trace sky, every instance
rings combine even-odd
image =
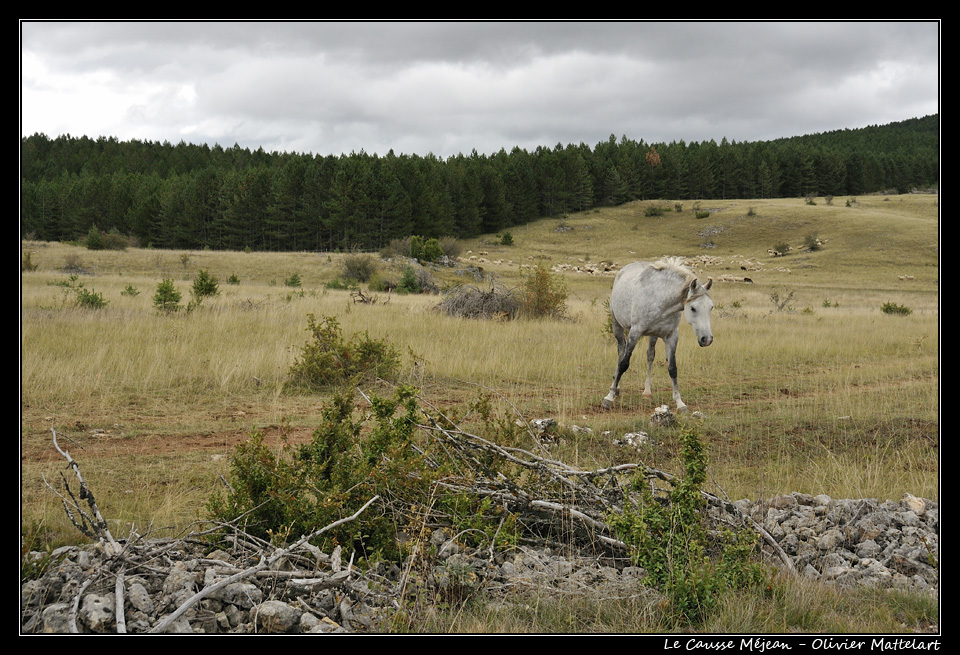
[[[64,22],[21,19],[21,134],[64,135],[195,143],[322,155],[358,152],[449,156],[584,143],[591,147],[614,136],[652,143],[679,141],[758,141],[893,122],[939,113],[940,25],[937,19],[909,21],[548,21],[172,22]]]

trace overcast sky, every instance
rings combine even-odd
[[[649,142],[721,140],[754,141],[906,120],[939,112],[940,24],[935,21],[897,22],[51,22],[21,20],[21,133],[96,137],[213,144],[326,155],[354,152],[454,155],[583,142],[592,147],[612,135]]]

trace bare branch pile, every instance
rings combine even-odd
[[[516,318],[522,306],[522,302],[515,290],[509,290],[497,285],[492,285],[489,290],[483,290],[476,286],[470,285],[461,285],[448,292],[443,300],[437,305],[437,310],[450,316],[469,318],[479,318],[501,320],[511,320]]]

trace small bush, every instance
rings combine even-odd
[[[393,239],[385,246],[380,251],[380,256],[385,259],[389,259],[397,256],[404,257],[411,257],[411,237],[404,237],[406,238]]]
[[[890,302],[882,304],[881,311],[886,314],[904,316],[912,314],[912,310],[906,306]]]
[[[90,250],[100,250],[104,248],[102,235],[96,226],[91,226],[86,237],[85,242],[86,248]]]
[[[422,262],[437,262],[444,254],[440,247],[439,240],[435,238],[424,239],[423,237],[416,236],[412,236],[410,240],[410,256]]]
[[[284,280],[284,285],[290,287],[301,287],[301,279],[298,273],[294,273]]]
[[[766,579],[761,566],[750,558],[756,547],[756,537],[744,532],[708,530],[702,517],[703,499],[701,488],[707,477],[705,449],[696,429],[685,428],[680,432],[681,456],[685,472],[674,484],[667,499],[655,498],[653,489],[645,479],[639,477],[635,484],[641,489],[643,502],[639,508],[626,507],[623,513],[610,517],[613,528],[631,548],[634,561],[645,569],[651,583],[665,594],[669,603],[664,607],[678,624],[700,624],[718,605],[724,595],[760,585]]]
[[[79,255],[72,253],[68,253],[65,258],[65,262],[62,270],[67,273],[76,274],[83,274],[88,272],[86,266]]]
[[[416,272],[412,266],[404,267],[401,279],[396,288],[399,293],[410,294],[416,294],[421,292],[421,287]]]
[[[368,254],[352,254],[347,256],[343,259],[342,268],[342,276],[347,279],[365,283],[369,281],[378,270],[378,265],[376,259],[372,256]]]
[[[78,307],[86,309],[103,309],[108,303],[101,293],[86,289],[76,274],[70,275],[68,281],[58,283],[58,286],[64,287],[67,292],[73,291],[75,301]]]
[[[441,237],[438,243],[443,254],[452,259],[456,259],[462,253],[462,245],[455,237]]]
[[[657,205],[653,205],[645,208],[644,212],[644,216],[649,217],[660,217],[664,215],[667,211],[661,206]]]
[[[396,290],[398,286],[397,281],[392,277],[382,273],[378,273],[372,277],[368,284],[369,289],[373,291],[388,292]]]
[[[520,296],[522,305],[522,313],[526,316],[534,318],[550,317],[555,318],[562,318],[566,311],[566,300],[568,295],[565,283],[561,277],[550,273],[541,263],[537,265],[523,283]]]
[[[108,250],[126,250],[130,243],[130,239],[115,230],[111,230],[110,232],[102,236],[102,248]]]
[[[240,284],[240,280],[236,274],[231,274],[227,279],[226,283],[230,285],[238,285]]]
[[[404,266],[400,280],[396,285],[396,291],[399,293],[409,294],[426,293],[438,293],[439,290],[432,276],[428,270],[418,265]]]
[[[109,303],[103,297],[101,293],[85,289],[82,286],[76,289],[76,298],[78,306],[87,309],[102,309]]]
[[[323,410],[322,421],[309,443],[295,445],[285,442],[279,452],[263,443],[263,433],[255,433],[250,441],[239,446],[232,456],[228,495],[217,494],[208,498],[207,511],[224,524],[242,515],[244,531],[282,546],[289,536],[312,532],[356,511],[372,496],[386,488],[405,498],[417,498],[426,503],[434,482],[441,474],[428,466],[423,455],[410,446],[420,414],[412,389],[401,387],[391,400],[371,396],[371,416],[354,416],[352,396],[339,393]],[[371,511],[324,534],[316,545],[327,552],[337,544],[366,558],[401,559],[402,555],[396,533],[407,526],[398,526],[393,513]]]
[[[336,277],[325,283],[324,288],[334,290],[356,290],[359,288],[355,280],[347,280],[340,277]]]
[[[703,210],[695,212],[695,217],[698,219],[702,219],[706,218],[710,216],[710,212],[705,210]]]
[[[349,342],[344,340],[339,323],[335,317],[324,317],[319,321],[312,315],[308,315],[308,329],[313,339],[302,346],[300,356],[289,369],[288,389],[305,390],[319,390],[349,382],[357,378],[376,378],[393,379],[401,366],[399,352],[391,345],[384,341],[373,340],[366,334],[356,335]]]
[[[158,284],[154,299],[154,305],[160,312],[169,313],[179,311],[181,308],[180,302],[182,298],[182,294],[177,290],[172,280],[168,279],[164,279]]]
[[[136,297],[140,292],[139,290],[131,285],[127,285],[121,293],[122,296]]]
[[[195,300],[199,304],[205,298],[211,296],[215,296],[219,294],[219,284],[218,280],[206,271],[201,269],[198,273],[193,282],[191,292]]]
[[[774,289],[770,294],[770,300],[777,312],[792,311],[791,302],[795,294],[795,291],[786,289]]]
[[[512,246],[514,242],[511,233],[508,231],[502,234],[500,238],[501,245],[508,246]]]

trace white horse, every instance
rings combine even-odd
[[[713,303],[708,293],[712,285],[712,278],[704,285],[699,283],[694,273],[682,263],[682,258],[665,258],[653,263],[637,262],[628,265],[619,271],[615,279],[610,301],[613,333],[618,343],[618,358],[616,371],[608,394],[603,400],[603,407],[609,409],[618,395],[620,378],[628,368],[631,356],[638,341],[645,336],[649,336],[647,376],[643,392],[644,397],[651,397],[651,377],[657,339],[663,339],[666,347],[668,370],[672,380],[673,396],[678,412],[688,411],[680,396],[677,380],[676,349],[678,342],[681,313],[693,328],[701,347],[709,346],[713,341],[710,320]]]

